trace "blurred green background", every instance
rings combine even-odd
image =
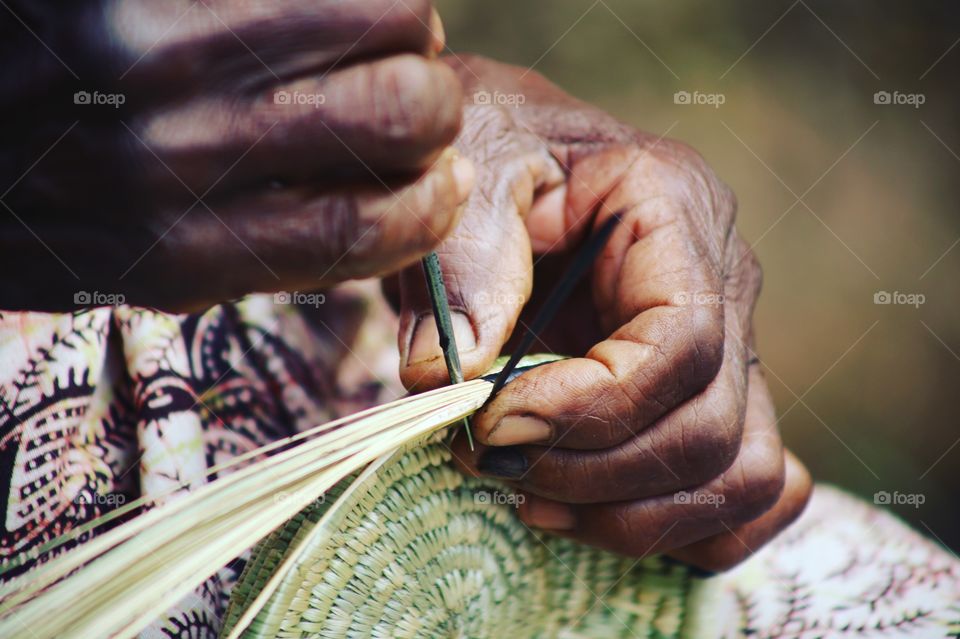
[[[452,50],[478,53],[537,70],[573,94],[598,105],[636,127],[683,140],[698,149],[739,196],[739,230],[754,247],[765,269],[765,288],[757,312],[758,346],[778,407],[785,440],[819,480],[838,484],[873,501],[876,492],[924,495],[923,506],[889,506],[923,532],[960,549],[960,452],[957,404],[960,391],[960,220],[957,209],[960,151],[958,70],[960,66],[960,5],[952,2],[746,2],[606,0],[437,0]],[[925,295],[922,306],[874,304],[880,291]],[[675,92],[723,94],[722,106],[675,104]],[[924,96],[922,106],[874,103],[877,91]]]

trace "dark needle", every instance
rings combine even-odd
[[[496,378],[491,392],[489,402],[506,383],[510,375],[522,357],[526,355],[538,335],[550,321],[584,274],[591,266],[619,222],[623,211],[618,211],[600,227],[599,231],[589,239],[576,255],[572,263],[563,274],[543,305],[534,318],[520,342],[508,361]]]
[[[430,252],[421,262],[426,279],[434,316],[439,336],[439,343],[444,356],[449,377],[452,384],[457,384],[464,381],[460,362],[441,268],[438,256],[435,252]],[[462,423],[466,429],[470,450],[475,449],[468,419],[464,418]]]

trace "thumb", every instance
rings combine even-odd
[[[468,204],[458,227],[437,249],[445,282],[456,343],[465,379],[473,378],[488,370],[512,332],[532,285],[532,261],[529,239],[520,216],[514,211],[507,215],[486,213]],[[439,337],[422,268],[418,264],[404,270],[400,278],[401,306],[399,342],[401,357],[400,375],[405,386],[413,391],[442,386],[450,381],[439,343]]]
[[[464,126],[454,146],[472,162],[476,172],[475,186],[466,202],[459,224],[437,249],[444,276],[456,342],[465,379],[486,373],[512,333],[532,287],[532,266],[531,243],[524,221],[536,196],[564,182],[564,173],[542,139],[528,132],[514,130],[511,117],[498,107],[467,104],[464,110]],[[420,390],[445,385],[449,381],[422,269],[416,265],[405,270],[400,277],[401,304],[399,341],[401,378],[407,389]]]

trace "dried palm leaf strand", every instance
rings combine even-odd
[[[149,579],[146,583],[135,589],[124,586],[109,596],[108,605],[114,612],[124,610],[127,605],[137,605],[144,599],[153,600],[153,605],[143,610],[140,617],[119,632],[120,636],[132,636],[193,588],[182,583],[183,578],[196,579],[196,565],[214,566],[210,574],[251,545],[250,539],[260,539],[274,529],[277,521],[284,521],[304,507],[294,499],[280,507],[271,508],[264,503],[257,523],[251,524],[246,509],[229,520],[225,527],[213,524],[217,528],[208,534],[194,533],[165,548],[163,555],[151,555],[152,565],[163,580]],[[329,484],[305,481],[291,486],[292,491],[300,493],[307,491],[325,491],[337,480],[331,479]],[[345,468],[356,469],[356,458],[352,458],[330,470],[331,477],[343,477]],[[378,444],[376,449],[364,450],[361,465],[369,462],[383,448]],[[90,627],[98,631],[105,626],[102,618],[96,616]],[[169,566],[185,555],[192,559],[188,564]],[[395,442],[384,442],[383,446],[395,449],[399,444]],[[408,439],[406,433],[398,433],[398,438]],[[252,525],[258,525],[257,532],[251,532]],[[203,581],[204,577],[198,580],[196,586]]]
[[[438,390],[418,396],[418,402],[412,402],[408,399],[396,401],[384,406],[390,410],[374,412],[363,419],[354,421],[298,447],[275,455],[253,468],[248,468],[218,480],[216,488],[212,488],[208,485],[200,487],[197,491],[164,506],[162,512],[151,511],[122,526],[108,532],[54,561],[47,563],[31,574],[31,580],[19,579],[5,584],[0,591],[0,615],[4,611],[69,573],[124,540],[160,523],[199,500],[203,500],[208,491],[225,491],[232,483],[244,480],[259,473],[261,469],[277,465],[285,460],[302,455],[323,456],[338,444],[353,442],[368,436],[372,437],[418,414],[426,404],[434,402],[436,398],[441,397],[440,402],[457,399],[464,390],[458,386],[456,392],[451,388]]]
[[[150,555],[143,560],[147,563],[152,563],[148,560],[153,559],[157,559],[160,557],[155,553]],[[210,546],[215,549],[220,546],[224,545],[225,539],[220,538],[215,546]],[[227,555],[231,554],[232,550],[226,550],[222,552],[222,553],[225,558],[224,561],[229,558]],[[191,564],[196,563],[199,561],[198,557],[193,554]],[[174,558],[178,557],[182,558],[184,556],[182,554],[174,553]],[[152,566],[148,568],[145,564],[141,566],[144,570],[150,570]],[[154,581],[151,585],[157,586],[161,583],[158,581]],[[186,542],[183,538],[177,542],[182,545]],[[154,545],[153,543],[149,543],[145,545],[152,548]],[[182,568],[182,566],[173,566],[175,572],[177,568]],[[80,588],[78,594],[82,594],[84,588]],[[143,539],[138,539],[138,543],[143,541]],[[72,595],[68,594],[66,596],[70,597]],[[278,521],[278,519],[274,519],[273,521]],[[296,506],[294,503],[294,507],[296,510]],[[127,553],[125,554],[129,555],[132,553]],[[273,516],[272,511],[270,516]],[[161,565],[163,563],[161,558]],[[224,563],[221,561],[217,563]],[[269,532],[269,528],[268,530],[265,532]],[[75,610],[77,612],[81,611]],[[272,527],[272,524],[269,526]],[[147,537],[149,538],[149,534]],[[114,557],[117,555],[113,555]]]
[[[376,457],[397,448],[403,443],[472,413],[489,394],[490,382],[477,380],[393,403],[396,411],[382,411],[368,420],[359,420],[333,434],[339,439],[332,447],[323,436],[283,452],[205,486],[179,500],[160,507],[66,555],[42,576],[41,585],[14,589],[16,595],[3,602],[4,615],[0,620],[0,634],[27,622],[41,638],[83,628],[130,637],[140,626],[218,569],[224,563],[303,508],[302,502],[276,503],[277,490],[295,491],[309,501],[318,497],[330,486]],[[49,609],[71,609],[71,619],[50,619]],[[89,567],[48,588],[49,584],[89,561]],[[395,418],[412,407],[421,416],[396,422]]]
[[[191,488],[197,481],[190,480],[161,493],[144,496],[127,503],[48,542],[22,554],[0,570],[0,575],[18,567],[27,561],[77,539],[108,523],[137,510],[143,506],[162,501],[178,492]],[[385,411],[396,411],[396,406],[392,403],[376,406],[338,419],[307,430],[292,436],[278,440],[230,459],[205,471],[204,478],[210,478],[223,471],[297,442],[333,431],[355,422],[367,419]],[[10,583],[0,586],[0,599],[8,595]],[[409,407],[409,415],[417,409]],[[446,392],[441,389],[433,392]]]

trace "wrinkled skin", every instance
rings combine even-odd
[[[577,356],[531,370],[510,384],[473,421],[474,435],[483,444],[471,453],[461,433],[453,448],[465,472],[507,479],[528,497],[519,512],[525,523],[635,557],[661,551],[709,570],[723,570],[748,556],[800,514],[812,488],[807,472],[781,444],[769,391],[753,355],[752,313],[762,280],[755,258],[734,229],[735,199],[696,153],[682,144],[631,129],[568,96],[536,74],[471,56],[447,60],[465,85],[465,126],[455,144],[477,166],[477,185],[468,200],[461,224],[439,249],[455,317],[461,359],[468,379],[486,371],[516,328],[522,330],[584,236],[618,210],[624,214],[593,271],[533,349]],[[446,377],[419,269],[411,268],[401,276],[401,374],[408,388],[422,389],[444,384]],[[521,106],[475,105],[473,95],[480,90],[525,98]]]
[[[441,153],[459,130],[461,91],[456,75],[434,56],[443,45],[435,13],[427,0],[370,0],[348,3],[330,0],[237,1],[104,0],[76,3],[31,0],[11,3],[12,10],[43,40],[42,44],[6,9],[0,10],[0,109],[6,133],[0,157],[0,269],[9,275],[0,282],[0,309],[76,310],[75,291],[122,293],[127,302],[170,310],[197,309],[253,291],[307,290],[396,270],[421,256],[452,230],[473,177],[469,163]],[[76,91],[124,95],[121,106],[73,103]],[[277,101],[279,91],[306,96],[298,103]]]
[[[733,229],[735,200],[695,153],[681,145],[632,130],[564,94],[535,74],[474,58],[441,62],[432,57],[443,46],[435,16],[426,0],[344,2],[325,0],[94,1],[70,4],[34,0],[9,4],[64,64],[7,12],[0,20],[0,110],[7,134],[0,152],[0,268],[0,309],[75,310],[74,293],[83,290],[124,294],[127,302],[170,310],[198,309],[248,292],[321,288],[347,279],[396,272],[449,236],[440,247],[467,377],[487,370],[587,233],[619,209],[625,215],[593,272],[536,347],[576,356],[535,370],[509,385],[473,422],[481,446],[472,453],[460,439],[454,447],[464,471],[506,477],[528,496],[519,514],[529,524],[634,556],[663,551],[708,569],[725,569],[756,549],[799,514],[810,490],[808,475],[780,443],[768,391],[758,367],[750,364],[751,312],[761,282],[756,263]],[[440,385],[447,379],[429,312],[419,267],[402,275],[402,379],[413,390]],[[466,124],[455,144],[476,165],[477,181],[458,226],[460,206],[475,179],[471,163],[443,151],[461,129],[461,83],[466,89]],[[473,104],[472,95],[478,89],[523,94],[521,107]],[[73,103],[77,90],[125,96],[121,107]],[[322,103],[279,103],[278,91],[324,97]],[[698,491],[686,504],[676,498],[680,490]]]

